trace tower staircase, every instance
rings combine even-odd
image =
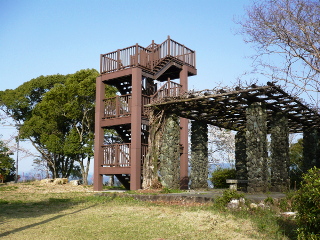
[[[147,153],[147,149],[149,125],[147,110],[144,106],[152,101],[156,101],[163,97],[179,95],[182,91],[187,89],[187,76],[196,75],[195,56],[195,52],[181,44],[169,38],[160,44],[155,44],[154,41],[146,48],[139,46],[138,44],[106,54],[101,54],[100,59],[100,75],[97,79],[97,84],[95,140],[95,155],[94,190],[102,190],[102,175],[115,175],[124,186],[133,190],[141,187],[141,175],[143,163]],[[107,144],[103,141],[104,135],[104,129],[114,129],[122,140],[112,144]],[[117,88],[119,95],[106,99],[104,97],[104,85],[107,84]],[[181,78],[181,72],[184,72],[184,84],[179,84],[172,81],[172,80]]]

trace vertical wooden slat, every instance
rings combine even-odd
[[[170,36],[168,36],[168,40],[167,40],[168,42],[167,49],[168,47],[167,54],[166,56],[170,56]]]

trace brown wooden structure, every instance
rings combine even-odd
[[[157,45],[154,41],[147,47],[143,47],[137,44],[129,47],[105,54],[100,55],[100,75],[96,81],[96,97],[94,167],[94,190],[98,191],[102,190],[102,175],[114,175],[128,188],[135,190],[141,188],[141,170],[144,158],[146,157],[149,122],[144,106],[165,97],[171,97],[178,96],[188,91],[188,76],[192,76],[197,74],[195,58],[195,53],[196,52],[169,38],[162,43]],[[188,168],[188,120],[183,118],[180,120],[181,134],[181,143],[182,148],[180,172],[181,184],[183,188],[187,188]],[[104,129],[113,129],[123,138],[121,142],[113,144],[106,144],[104,140]],[[111,85],[117,88],[120,93],[116,97],[105,99],[105,84]],[[179,83],[173,82],[174,79],[180,79]]]
[[[318,111],[305,104],[299,99],[290,95],[271,82],[266,86],[237,87],[230,89],[223,89],[205,90],[198,92],[188,92],[188,77],[197,74],[194,51],[169,38],[159,45],[153,42],[147,47],[142,47],[138,44],[106,54],[102,54],[100,58],[100,75],[96,81],[95,149],[94,176],[94,191],[102,190],[102,175],[115,175],[126,188],[133,190],[141,188],[142,172],[143,163],[147,153],[149,122],[146,108],[151,108],[155,111],[164,111],[168,114],[177,114],[180,118],[180,187],[184,189],[188,187],[188,119],[228,129],[237,131],[236,142],[236,167],[239,180],[247,180],[249,191],[266,191],[270,182],[274,190],[279,191],[287,187],[288,175],[289,151],[288,134],[302,132],[308,137],[304,144],[315,146],[310,155],[307,166],[311,165],[315,162],[320,165],[317,151],[318,141],[315,135],[320,126],[320,118]],[[105,143],[105,129],[114,129],[122,140],[112,144]],[[119,94],[115,97],[105,99],[105,84],[117,87]],[[271,167],[267,166],[268,158],[266,133],[271,133],[272,147],[271,152]],[[171,81],[179,78],[179,83]],[[267,174],[271,168],[271,177]]]

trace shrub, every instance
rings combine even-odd
[[[244,198],[244,194],[242,193],[238,193],[237,191],[228,189],[224,191],[222,196],[221,197],[217,197],[214,201],[216,207],[218,208],[222,208],[226,207],[226,206],[231,200],[235,199],[239,200],[240,198]]]
[[[302,179],[301,188],[297,192],[295,198],[294,205],[298,213],[297,217],[298,231],[298,239],[320,239],[320,169],[315,167],[310,169],[307,173],[303,175]]]
[[[210,179],[214,186],[214,188],[228,188],[229,186],[230,185],[226,183],[226,179],[235,179],[236,177],[236,170],[234,169],[224,168],[226,169],[220,168],[219,168],[214,171],[213,170],[212,176]]]

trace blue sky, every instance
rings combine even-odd
[[[251,47],[245,44],[242,37],[234,34],[240,27],[234,23],[234,18],[240,18],[245,15],[244,6],[250,5],[251,0],[164,0],[160,1],[146,0],[20,0],[0,0],[0,90],[13,89],[26,82],[41,75],[62,74],[73,73],[81,69],[90,68],[99,69],[99,55],[137,44],[146,47],[154,40],[157,44],[163,42],[169,36],[176,41],[196,51],[198,75],[193,77],[189,78],[189,89],[213,89],[218,82],[229,86],[244,72],[250,70],[251,60],[244,57],[254,54]],[[26,164],[25,169],[31,168],[31,164]]]

